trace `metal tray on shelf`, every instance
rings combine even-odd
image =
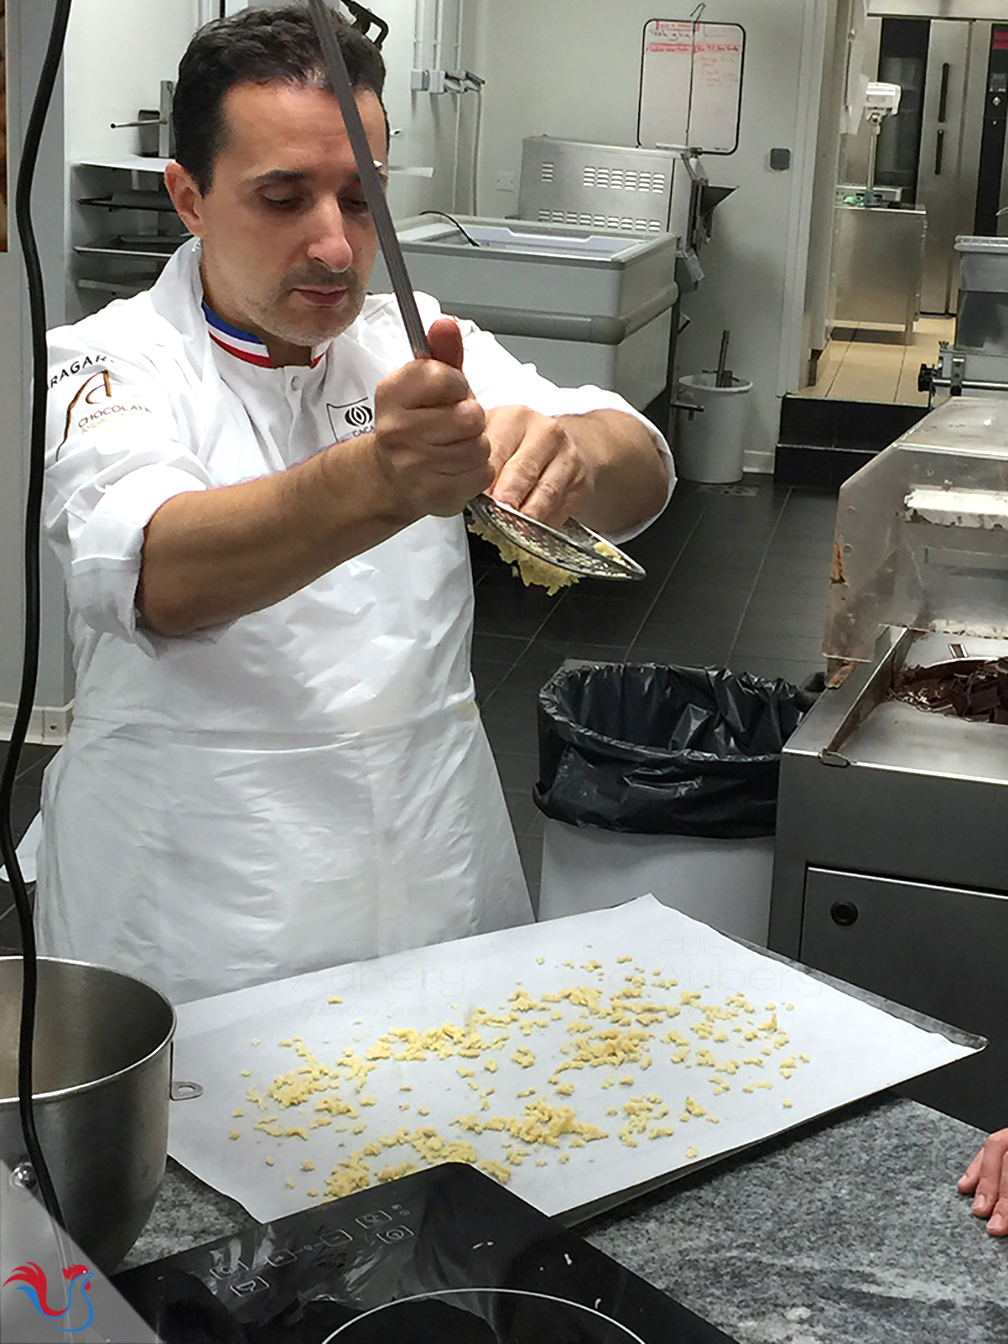
[[[189,240],[190,234],[172,236],[154,235],[124,235],[95,240],[75,246],[74,250],[77,254],[112,257],[146,258],[165,261],[184,243]]]
[[[169,196],[163,191],[124,190],[113,192],[106,196],[78,198],[78,204],[100,207],[113,211],[126,209],[174,213],[174,207]]]

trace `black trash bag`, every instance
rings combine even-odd
[[[547,816],[572,824],[640,834],[676,834],[712,838],[747,838],[774,834],[780,758],[782,747],[817,697],[778,678],[774,681],[720,669],[638,664],[588,664],[559,670],[539,693],[540,779],[533,800]]]

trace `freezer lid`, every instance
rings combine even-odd
[[[625,267],[662,251],[675,252],[675,239],[671,234],[663,233],[643,238],[630,237],[625,233],[575,225],[539,224],[534,221],[513,221],[456,215],[457,222],[421,217],[408,218],[397,225],[397,234],[404,251],[447,251],[453,254],[485,260],[495,257],[520,257],[524,261],[543,261],[555,266]]]

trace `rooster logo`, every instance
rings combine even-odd
[[[59,1311],[50,1307],[47,1300],[48,1290],[46,1273],[33,1261],[16,1268],[15,1272],[5,1281],[3,1286],[12,1283],[29,1297],[39,1314],[52,1320],[57,1327],[68,1334],[87,1329],[93,1317],[93,1305],[87,1295],[90,1285],[90,1270],[83,1264],[73,1265],[61,1271],[70,1284],[68,1305]],[[81,1294],[88,1307],[87,1321],[75,1327],[59,1325],[59,1317],[68,1316],[73,1305],[73,1292],[79,1282]]]

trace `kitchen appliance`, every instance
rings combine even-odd
[[[868,83],[865,93],[864,106],[864,116],[871,129],[871,139],[867,178],[867,190],[870,197],[874,189],[875,181],[878,138],[884,120],[898,112],[901,96],[901,86],[896,83],[873,81]]]
[[[876,324],[902,326],[906,345],[910,343],[921,311],[921,291],[928,217],[922,208],[889,208],[876,202],[876,191],[853,192],[843,187],[838,189],[835,209],[831,280],[834,292],[833,323],[841,325]],[[863,197],[856,205],[847,204],[852,197]]]
[[[902,325],[906,344],[912,339],[914,324],[919,316],[927,221],[924,209],[894,208],[893,193],[902,194],[902,188],[887,186],[876,192],[877,150],[884,121],[897,115],[903,93],[898,83],[868,82],[863,111],[870,135],[864,191],[842,186],[837,189],[832,258],[831,289],[834,296],[833,323],[857,325],[863,322]]]
[[[947,391],[950,395],[985,396],[1008,393],[1008,238],[962,236],[956,239],[955,247],[959,257],[959,282],[955,335],[953,343],[941,342],[936,366],[921,365],[918,381],[919,390],[928,392]]]
[[[387,1344],[536,1344],[572,1340],[587,1344],[731,1344],[730,1338],[572,1233],[466,1165],[444,1164],[316,1209],[310,1209],[117,1275],[113,1284],[167,1344],[194,1344],[201,1340],[311,1344]]]
[[[36,1127],[60,1201],[68,1233],[103,1268],[116,1265],[132,1245],[151,1211],[164,1170],[167,1140],[174,1009],[160,993],[140,980],[102,967],[40,957],[34,1055],[34,1104]],[[25,1186],[33,1183],[17,1107],[17,1049],[22,973],[21,957],[0,957],[0,1156]]]
[[[679,156],[673,151],[591,143],[536,135],[523,140],[519,195],[519,218],[555,224],[574,224],[649,234],[669,232],[672,225],[673,186]]]
[[[867,51],[864,72],[868,79],[897,84],[903,89],[898,109],[886,119],[877,135],[876,184],[902,189],[903,201],[927,212],[920,308],[927,313],[955,312],[957,268],[953,246],[955,237],[969,231],[986,232],[986,225],[975,224],[984,126],[986,86],[993,75],[992,33],[997,31],[990,22],[948,17],[944,6],[941,17],[870,16],[865,26]],[[876,129],[868,119],[858,134],[849,138],[845,179],[850,182],[867,182],[869,159],[876,141]]]
[[[617,391],[641,410],[665,387],[672,308],[679,296],[674,276],[676,249],[672,235],[630,236],[613,228],[463,216],[454,221],[432,215],[403,220],[395,227],[415,289],[436,295],[445,311],[473,321],[496,336],[519,359],[536,364],[542,374],[563,387],[590,383]],[[388,270],[380,257],[375,264],[371,286],[376,293],[389,288]]]
[[[704,276],[698,254],[710,239],[714,209],[736,189],[711,185],[697,149],[674,150],[609,145],[542,136],[524,138],[519,193],[519,217],[544,223],[579,225],[620,230],[640,235],[670,232],[676,240],[677,256],[675,277],[680,291],[694,290]]]
[[[783,750],[770,921],[770,947],[901,1003],[989,1038],[986,1051],[904,1088],[909,1095],[985,1129],[1002,1126],[1008,1041],[1001,991],[1008,946],[1008,726],[932,712],[890,696],[902,669],[961,660],[995,660],[1008,655],[1008,402],[955,397],[943,403],[847,482],[840,493],[824,643],[836,676]]]

